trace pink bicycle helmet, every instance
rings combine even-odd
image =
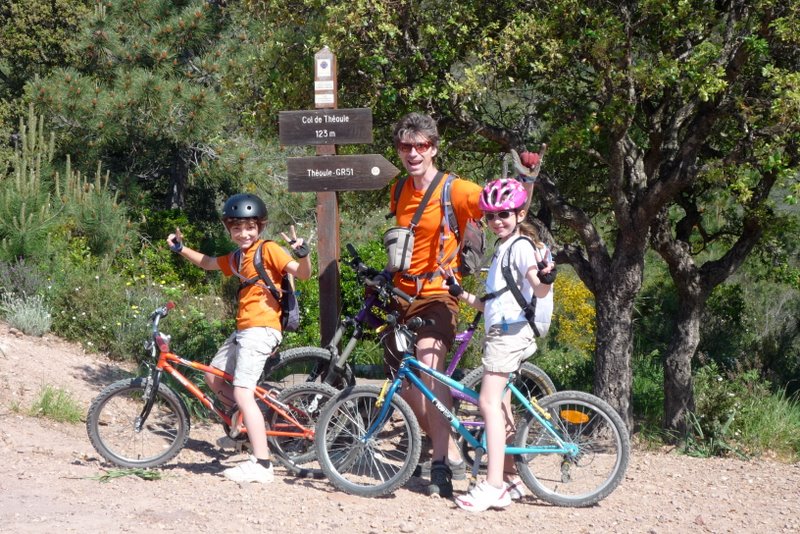
[[[527,193],[521,183],[514,179],[496,179],[487,184],[481,193],[479,201],[479,208],[483,211],[493,212],[507,210],[517,210],[525,205],[527,198]]]

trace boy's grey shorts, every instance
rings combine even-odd
[[[234,376],[233,386],[254,390],[262,373],[266,361],[269,356],[282,340],[282,334],[277,330],[267,327],[253,327],[235,332],[225,340],[214,357],[210,365]]]

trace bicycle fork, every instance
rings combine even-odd
[[[154,368],[150,374],[144,390],[145,403],[141,412],[134,422],[134,430],[136,433],[140,433],[153,407],[160,385],[160,381],[162,372],[160,369]]]

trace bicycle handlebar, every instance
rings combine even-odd
[[[346,247],[351,257],[349,264],[356,272],[359,278],[363,281],[364,285],[378,289],[380,291],[386,291],[410,303],[415,299],[403,291],[393,286],[392,281],[392,275],[385,270],[379,271],[364,264],[353,244],[347,243]]]
[[[161,319],[166,317],[171,310],[175,308],[176,304],[172,301],[168,301],[165,305],[159,307],[150,314],[149,318],[153,325],[153,330],[155,333],[158,329],[158,325]]]
[[[408,329],[414,331],[418,330],[424,326],[435,326],[435,320],[431,319],[427,319],[417,316],[415,316],[408,320],[405,324]]]

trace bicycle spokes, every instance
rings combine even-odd
[[[540,453],[517,455],[517,466],[521,476],[537,496],[551,503],[564,506],[586,506],[595,503],[609,494],[621,481],[627,465],[630,445],[627,430],[616,412],[598,398],[582,392],[558,392],[539,401],[542,409],[550,415],[550,419],[543,424],[530,414],[521,424],[515,439],[515,446],[529,448]]]

